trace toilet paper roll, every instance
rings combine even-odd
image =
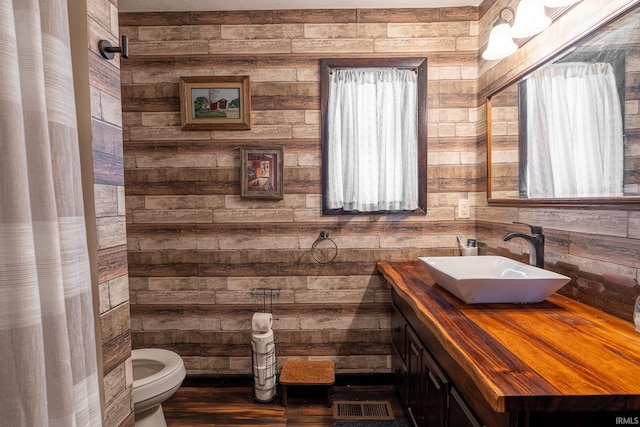
[[[269,330],[268,332],[260,334],[254,333],[251,338],[254,354],[264,354],[269,352],[274,349],[274,344],[273,331]]]
[[[266,390],[258,387],[256,387],[255,392],[255,399],[261,402],[267,402],[271,400],[275,397],[276,393],[276,389],[275,385],[270,385]]]
[[[253,332],[266,332],[271,330],[273,322],[273,318],[271,313],[263,313],[257,312],[253,314],[252,323],[252,328]]]
[[[254,370],[255,388],[266,388],[275,386],[275,381],[276,377],[271,367],[255,367]]]

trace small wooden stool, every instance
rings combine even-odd
[[[328,406],[331,407],[331,387],[335,381],[334,362],[328,361],[286,360],[283,365],[280,376],[280,382],[282,386],[283,399],[283,403],[286,408],[287,404],[287,386],[327,386],[327,396]]]

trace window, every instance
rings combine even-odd
[[[396,58],[392,59],[321,59],[322,146],[323,158],[323,214],[362,214],[381,213],[422,214],[426,212],[426,58]]]

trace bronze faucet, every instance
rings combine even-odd
[[[512,222],[515,224],[525,225],[531,228],[531,235],[513,232],[508,233],[501,237],[501,240],[505,241],[509,241],[515,238],[521,238],[527,241],[530,249],[530,257],[529,264],[540,268],[544,268],[544,242],[545,238],[543,232],[542,226],[534,226],[519,222]]]

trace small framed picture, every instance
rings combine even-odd
[[[180,105],[182,130],[247,130],[251,128],[251,92],[249,76],[210,77],[204,76],[195,76],[191,77],[180,77]]]
[[[284,151],[283,147],[277,147],[275,148],[241,148],[241,196],[249,198],[258,198],[283,199],[283,159]]]

